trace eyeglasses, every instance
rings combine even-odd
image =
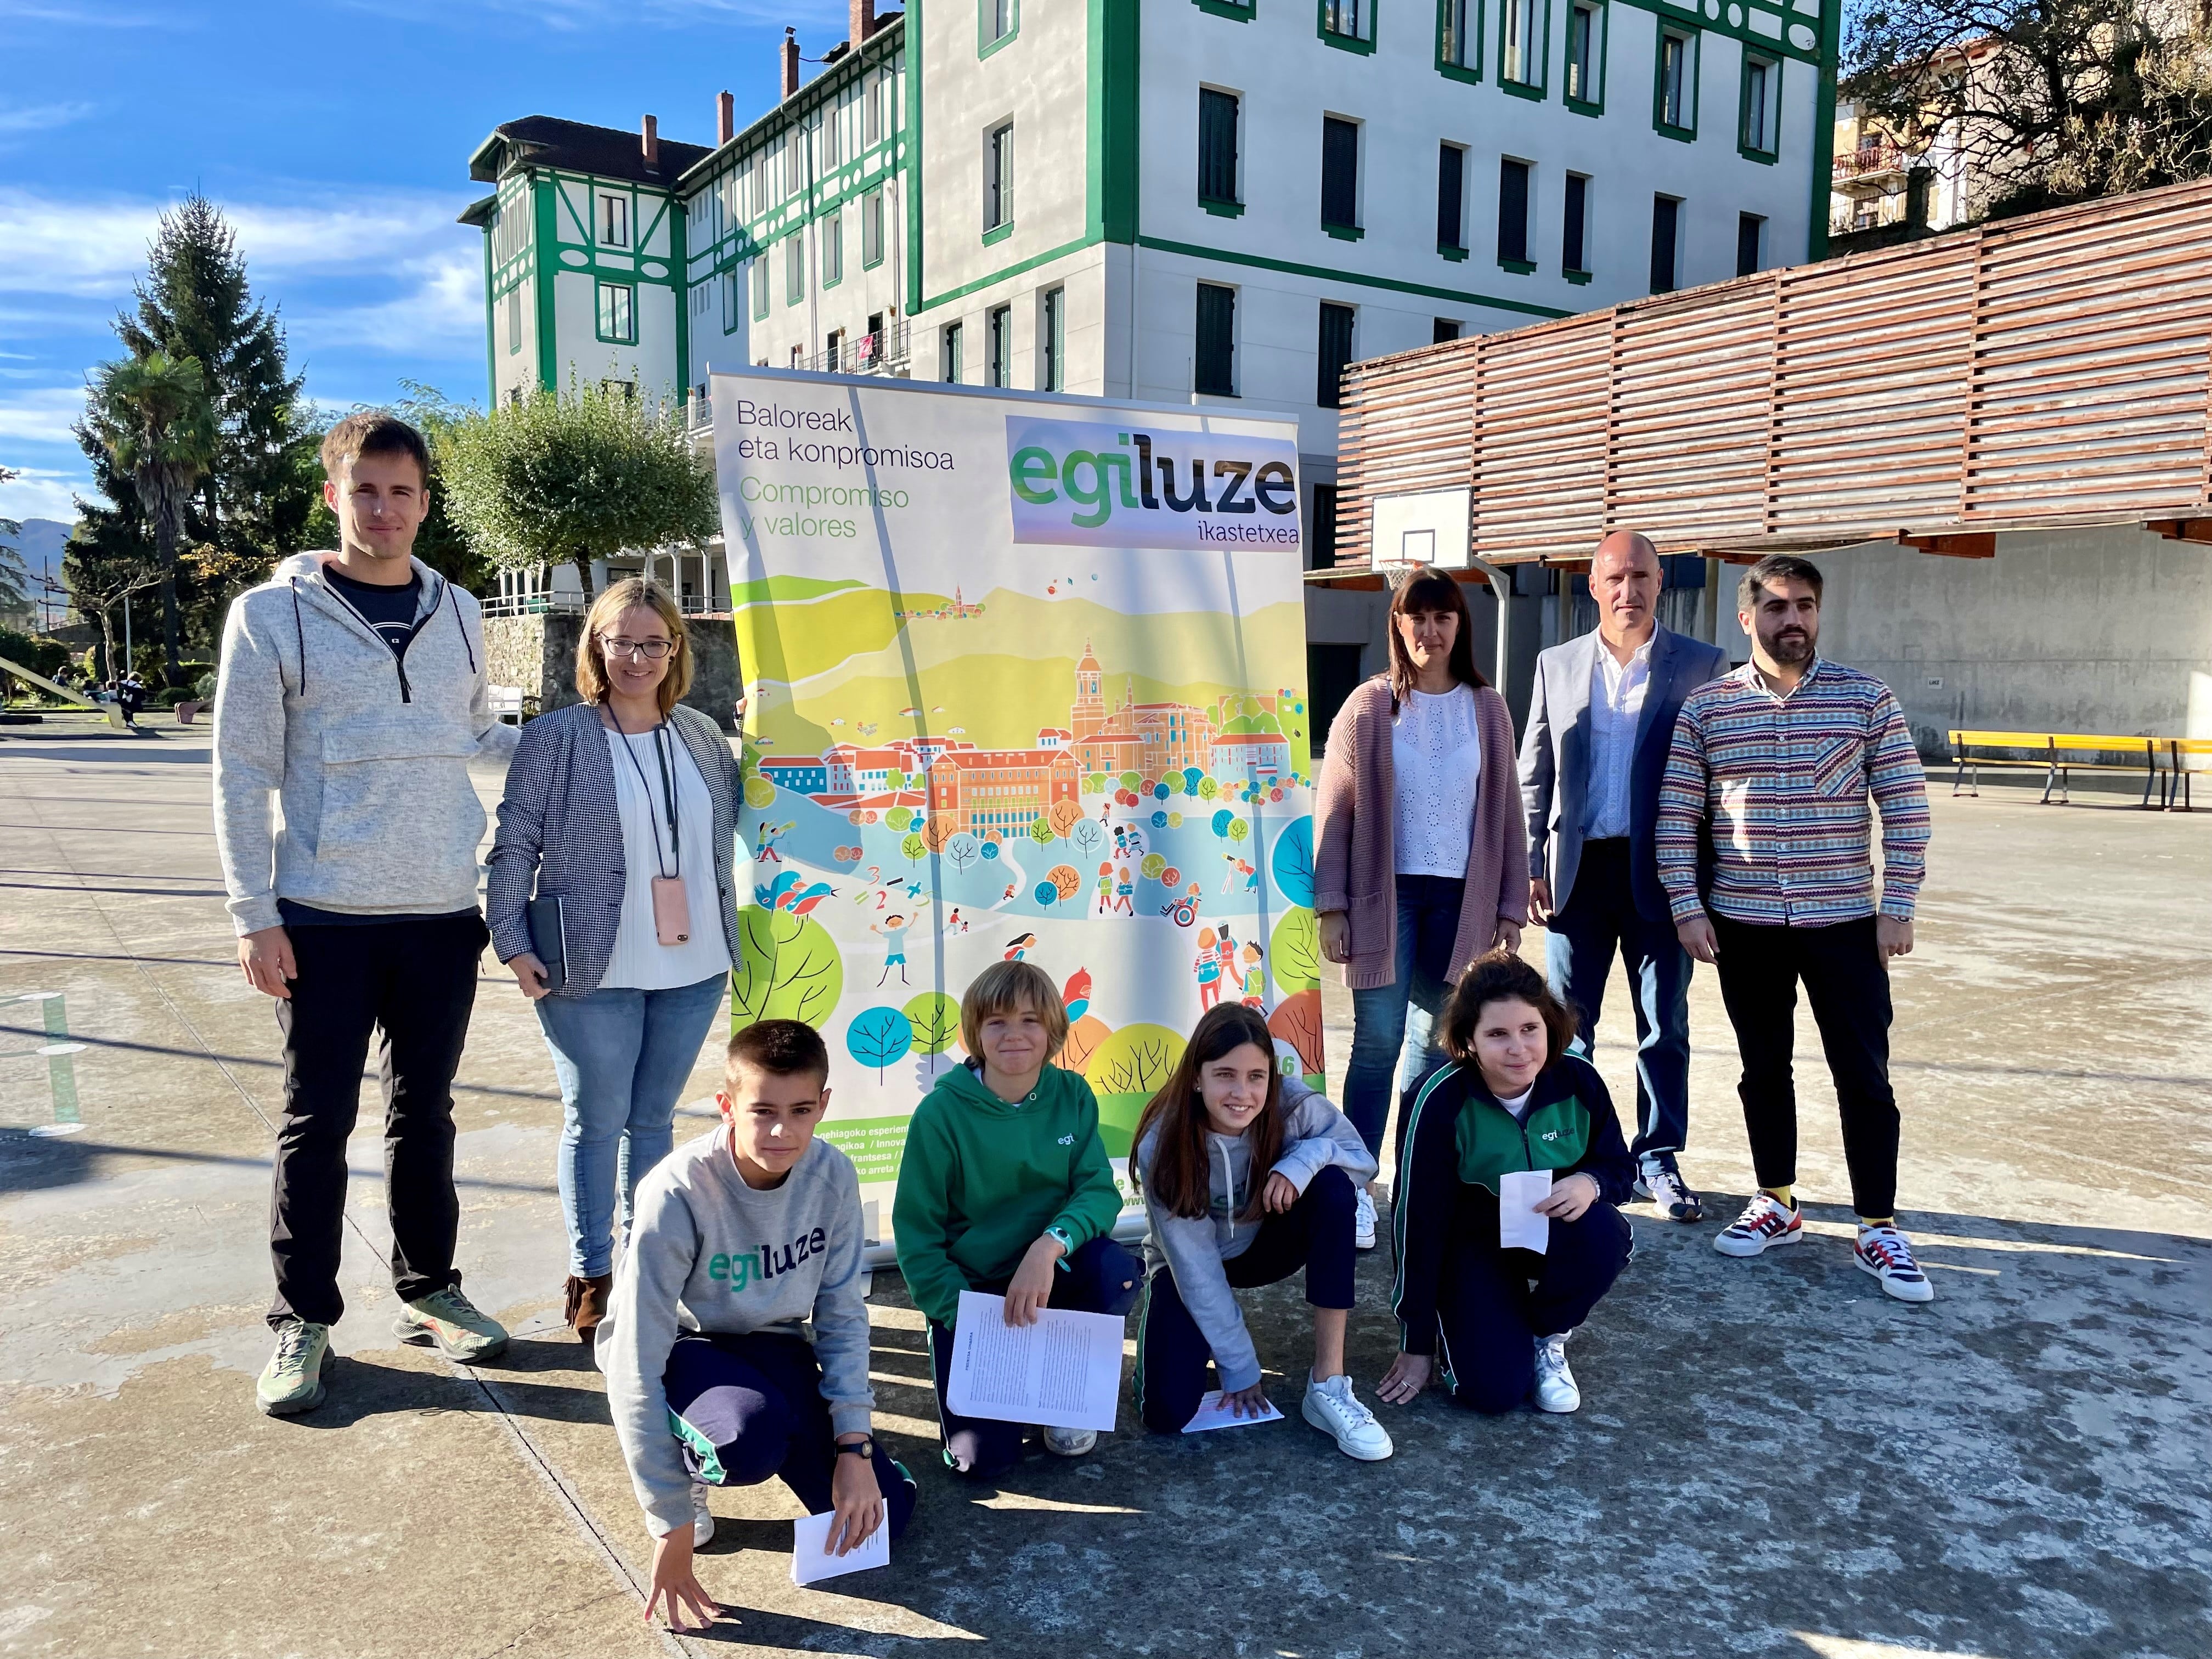
[[[603,650],[609,657],[625,656],[658,661],[669,655],[676,647],[674,641],[664,638],[638,641],[603,635],[600,640]]]

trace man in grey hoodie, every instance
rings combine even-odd
[[[487,821],[467,772],[471,758],[511,754],[516,733],[491,716],[478,604],[410,555],[428,506],[428,450],[419,433],[389,414],[370,411],[340,421],[322,444],[325,501],[339,521],[340,551],[295,556],[233,603],[226,621],[214,714],[216,838],[246,979],[275,1000],[284,1052],[284,1115],[276,1146],[270,1237],[277,1290],[268,1317],[278,1344],[256,1388],[258,1407],[270,1415],[305,1412],[321,1403],[342,1301],[337,1286],[347,1155],[369,1042],[378,1034],[385,1098],[386,1182],[399,1335],[472,1362],[503,1349],[507,1333],[469,1303],[453,1264],[457,1231],[451,1088],[466,1034],[486,929],[477,906],[477,848]]]

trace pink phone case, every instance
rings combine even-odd
[[[678,945],[687,942],[690,938],[688,905],[683,878],[653,877],[650,886],[658,942],[665,945]]]

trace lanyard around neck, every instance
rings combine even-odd
[[[662,783],[669,829],[670,852],[680,872],[680,826],[673,775],[669,756],[663,746],[667,726],[665,720],[647,734],[652,738]],[[674,873],[662,865],[659,829],[653,790],[618,717],[610,707],[608,714],[637,775],[647,799],[648,818],[653,826],[656,865],[664,878],[672,878]]]

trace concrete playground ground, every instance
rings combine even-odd
[[[210,826],[205,727],[125,738],[54,723],[0,741],[0,1654],[82,1656],[621,1656],[675,1652],[1214,1656],[1984,1656],[2190,1659],[2212,1651],[2212,815],[2141,813],[2116,794],[2043,809],[2017,784],[1954,802],[1941,782],[1918,951],[1897,968],[1896,1076],[1905,1113],[1903,1213],[1940,1291],[1930,1307],[1889,1302],[1852,1264],[1832,1097],[1801,1012],[1808,1243],[1771,1260],[1725,1261],[1709,1244],[1750,1185],[1729,1035],[1710,973],[1695,982],[1692,1174],[1716,1213],[1691,1229],[1632,1209],[1638,1256],[1571,1350],[1587,1401],[1578,1416],[1470,1419],[1434,1397],[1384,1413],[1397,1457],[1354,1465],[1294,1417],[1307,1326],[1296,1283],[1247,1297],[1288,1423],[1183,1440],[1124,1427],[1083,1462],[1030,1461],[997,1490],[957,1486],[938,1465],[920,1321],[890,1273],[874,1285],[878,1425],[922,1482],[921,1510],[889,1569],[803,1591],[788,1582],[791,1500],[779,1486],[714,1495],[720,1528],[701,1575],[732,1612],[712,1635],[676,1642],[641,1620],[647,1542],[607,1421],[599,1378],[557,1318],[565,1256],[552,1171],[559,1111],[535,1019],[489,954],[457,1097],[465,1269],[471,1293],[517,1333],[501,1363],[467,1371],[392,1338],[374,1085],[356,1143],[340,1363],[325,1408],[293,1421],[258,1416],[250,1390],[265,1354],[267,1156],[281,1089],[274,1018],[236,972]],[[1366,1398],[1393,1349],[1386,1253],[1364,1259],[1351,1360]],[[1618,986],[1599,1057],[1619,1096],[1630,1097]],[[686,1121],[704,1127],[713,1052],[694,1075]]]

